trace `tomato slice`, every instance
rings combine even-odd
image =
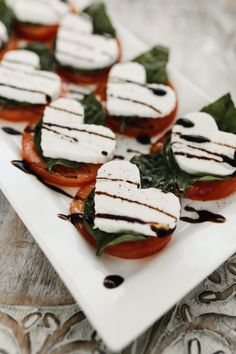
[[[39,121],[43,114],[45,107],[44,105],[31,105],[22,107],[15,108],[11,108],[5,109],[0,111],[0,118],[10,121],[17,122],[25,121],[30,122],[35,122]]]
[[[142,258],[153,255],[163,249],[172,238],[170,236],[162,238],[154,237],[148,238],[150,239],[138,241],[126,242],[120,244],[107,247],[104,252],[113,256],[125,259],[137,259]],[[82,186],[78,191],[74,200],[72,201],[70,209],[71,214],[83,213],[84,209],[84,204],[87,197],[90,193],[94,187],[94,184],[89,184],[85,186]],[[78,222],[75,225],[82,236],[94,247],[96,247],[96,241],[93,236],[89,233],[83,223]]]
[[[89,183],[95,180],[100,165],[90,164],[84,164],[77,168],[73,169],[68,168],[63,166],[57,166],[54,171],[48,171],[47,167],[47,163],[39,156],[36,150],[34,142],[34,131],[35,125],[29,125],[24,131],[22,140],[23,158],[27,163],[32,171],[46,182],[50,184],[53,184],[61,186],[76,187]]]
[[[38,25],[22,23],[18,22],[16,25],[16,31],[19,36],[29,40],[40,41],[46,41],[55,37],[57,33],[58,27],[58,25]]]
[[[102,101],[104,101],[106,96],[106,87],[108,75],[111,68],[112,67],[110,67],[95,73],[77,73],[73,70],[58,68],[57,72],[64,80],[68,82],[72,82],[79,85],[95,87],[95,94],[99,96],[100,97]],[[119,56],[117,62],[120,62],[122,57],[122,49],[120,40],[118,38],[116,39],[119,50]]]
[[[152,137],[159,134],[165,130],[173,124],[177,113],[178,107],[178,101],[176,106],[172,112],[167,116],[163,118],[158,119],[142,118],[135,118],[126,126],[122,132],[122,134],[128,136],[132,137],[136,137],[142,135],[149,136],[147,137]],[[115,132],[120,133],[121,129],[122,120],[120,117],[108,116],[107,119],[107,126]],[[173,84],[169,81],[169,86],[175,90]]]
[[[203,201],[212,200],[216,200],[227,197],[228,196],[236,191],[236,177],[232,177],[226,180],[218,180],[214,181],[202,182],[203,181],[196,182],[191,186],[190,186],[185,194],[185,197],[194,200],[199,200]]]
[[[0,61],[6,53],[7,52],[11,50],[13,50],[17,48],[17,41],[15,37],[14,35],[9,42],[8,42],[4,48],[0,50]]]

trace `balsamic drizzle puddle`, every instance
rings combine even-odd
[[[118,275],[110,275],[106,277],[105,278],[103,284],[106,288],[111,289],[117,288],[119,286],[124,282],[124,278]]]
[[[18,136],[16,135],[22,135],[22,132],[19,131],[13,128],[9,127],[2,127],[2,129],[6,134]]]
[[[45,182],[32,171],[26,161],[22,160],[14,160],[10,162],[12,163],[12,165],[19,169],[23,172],[27,174],[33,175],[38,180],[43,184],[50,189],[67,197],[71,199],[73,199],[73,196],[61,189],[53,185],[49,184]]]
[[[226,220],[227,219],[223,216],[219,214],[217,214],[207,210],[196,210],[195,208],[188,206],[187,205],[184,209],[187,211],[192,212],[194,212],[198,214],[198,218],[194,219],[195,218],[185,217],[184,217],[179,218],[183,221],[194,224],[195,223],[213,222],[214,223],[224,223]]]
[[[71,222],[75,227],[76,225],[77,224],[83,222],[84,218],[82,214],[78,213],[75,213],[67,215],[63,214],[58,214],[58,217],[63,220]]]

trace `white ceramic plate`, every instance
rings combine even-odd
[[[236,250],[235,223],[236,200],[234,196],[218,203],[196,203],[202,208],[210,208],[221,213],[227,218],[227,222],[223,224],[208,223],[193,225],[181,222],[170,244],[159,255],[138,261],[125,261],[108,256],[96,257],[94,251],[71,224],[56,217],[58,213],[68,213],[69,199],[48,189],[32,176],[23,173],[12,165],[11,160],[20,159],[20,137],[14,137],[0,132],[0,185],[3,191],[48,258],[86,314],[88,318],[110,349],[116,351],[124,347],[148,327]],[[209,101],[208,97],[179,73],[170,67],[170,76],[178,91],[180,105],[179,110],[179,115],[194,110],[198,110]],[[125,59],[131,58],[147,48],[125,30],[121,28],[120,35],[124,45]],[[103,286],[103,281],[106,275],[117,274],[122,276],[126,279],[120,287],[110,290]],[[0,120],[0,126],[10,126],[5,122]],[[16,124],[12,126],[22,129],[23,124]]]

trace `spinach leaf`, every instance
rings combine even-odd
[[[54,60],[53,54],[44,44],[40,43],[33,43],[26,45],[23,49],[31,51],[35,53],[39,56],[40,60],[40,69],[43,70],[47,71],[51,71],[53,70]]]
[[[230,94],[228,93],[216,101],[205,107],[200,111],[205,112],[213,116],[220,130],[231,133],[236,134],[236,108]]]
[[[9,37],[10,36],[13,28],[15,17],[13,11],[6,5],[5,0],[0,0],[0,21],[3,22],[7,29],[8,33]]]
[[[95,208],[94,207],[94,192],[93,190],[86,200],[84,208],[84,222],[85,226],[88,231],[95,239],[97,243],[97,253],[96,251],[97,256],[101,256],[104,251],[106,247],[113,245],[119,244],[124,242],[131,241],[146,240],[148,237],[130,232],[118,233],[107,233],[98,229],[94,229]]]
[[[43,152],[41,146],[41,134],[42,124],[42,120],[36,125],[35,129],[34,142],[37,153],[40,155],[47,164],[47,167],[49,171],[53,171],[57,165],[61,165],[72,169],[80,167],[82,164],[82,163],[74,161],[72,161],[64,159],[60,159],[48,158],[43,156]]]
[[[147,81],[148,83],[152,83],[167,84],[168,79],[167,70],[167,65],[169,57],[169,52],[168,48],[161,46],[156,46],[147,52],[142,54],[134,59],[132,60],[141,64],[145,67],[147,76]]]
[[[84,107],[85,113],[85,123],[88,124],[105,125],[105,113],[102,105],[97,99],[94,94],[89,94],[91,95],[86,96],[81,102]]]
[[[177,164],[172,153],[170,141],[169,141],[164,145],[163,152],[157,152],[152,154],[137,156],[131,159],[132,163],[136,164],[140,171],[142,188],[149,188],[153,187],[162,189],[162,190],[171,192],[175,194],[179,197],[183,197],[186,191],[194,182],[201,181],[210,181],[212,180],[225,179],[212,175],[201,176],[191,175],[181,170]]]
[[[30,104],[26,102],[15,101],[15,100],[10,99],[2,97],[0,97],[0,111],[5,109],[14,108],[19,108],[27,106],[31,105]]]
[[[95,34],[98,34],[103,35],[107,34],[115,38],[116,32],[106,11],[105,5],[102,3],[93,3],[85,9],[84,10],[83,12],[87,14],[92,18],[93,24],[93,29]]]

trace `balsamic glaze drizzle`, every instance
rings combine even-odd
[[[13,128],[9,127],[2,127],[2,129],[6,134],[13,135],[22,135],[22,132],[19,131]]]
[[[33,172],[30,168],[26,161],[22,160],[15,160],[11,161],[12,165],[19,169],[24,173],[32,175],[43,184],[50,189],[67,197],[71,199],[73,199],[73,196],[61,189],[53,185],[49,184],[44,181]]]
[[[184,209],[187,211],[192,212],[194,212],[198,214],[198,218],[192,219],[194,218],[186,217],[181,217],[180,219],[183,221],[190,223],[202,223],[207,222],[220,223],[224,223],[226,220],[227,219],[223,216],[219,214],[217,214],[207,210],[196,210],[195,208],[188,206],[187,205]]]
[[[181,118],[176,121],[176,125],[180,125],[186,128],[189,128],[194,127],[194,123],[190,120],[186,118]]]
[[[124,278],[118,275],[110,275],[106,277],[105,278],[103,284],[106,288],[111,289],[117,288],[119,286],[124,282]]]
[[[83,214],[78,213],[74,213],[69,215],[62,214],[58,214],[58,217],[63,220],[71,222],[75,227],[76,225],[77,224],[83,222],[84,219]]]
[[[145,135],[141,135],[137,137],[136,140],[140,143],[144,145],[146,145],[151,144],[151,140],[150,137],[149,137]]]

